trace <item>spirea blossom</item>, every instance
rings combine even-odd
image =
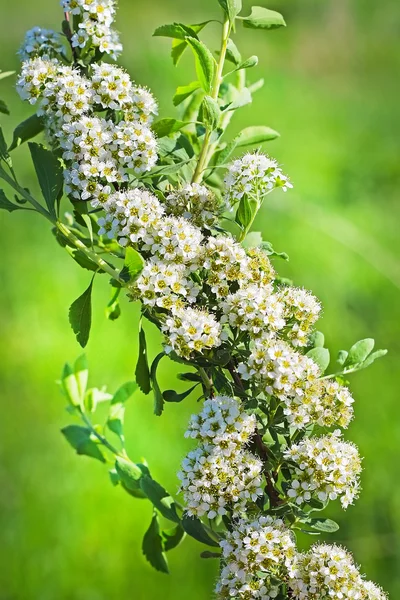
[[[326,598],[337,600],[360,600],[364,597],[361,590],[362,579],[350,553],[336,545],[317,544],[313,546],[308,553],[300,553],[295,556],[289,579],[288,585],[294,599],[299,600],[319,600]]]
[[[193,308],[185,307],[174,310],[172,314],[166,319],[162,329],[166,337],[166,344],[165,348],[167,352],[175,351],[180,357],[189,358],[195,352],[201,353],[205,350],[217,347],[221,344],[221,325],[211,313]]]
[[[233,294],[229,294],[225,301],[221,302],[221,306],[224,312],[223,322],[228,322],[231,327],[246,331],[253,337],[257,337],[264,332],[276,332],[284,327],[285,321],[283,317],[284,311],[284,307],[277,295],[273,293],[272,285],[260,286],[253,284],[238,290]]]
[[[246,280],[246,270],[248,263],[248,258],[244,248],[231,237],[222,235],[217,237],[209,237],[205,246],[205,253],[203,265],[208,271],[207,278],[207,282],[210,287],[212,292],[218,297],[225,297],[230,291],[230,283],[235,282],[239,283],[243,280]]]
[[[174,216],[181,216],[187,219],[200,228],[211,228],[218,221],[220,209],[220,202],[212,191],[205,186],[197,183],[192,183],[170,192],[166,195],[165,206],[168,213]]]
[[[191,224],[185,218],[163,217],[151,231],[149,230],[143,249],[159,257],[163,260],[186,264],[191,266],[194,271],[198,267],[200,259],[203,253],[203,248],[201,244],[203,237],[200,229]]]
[[[340,498],[343,508],[347,508],[358,496],[360,485],[361,461],[358,450],[355,445],[343,441],[340,436],[340,432],[336,431],[332,434],[317,438],[307,438],[287,449],[284,454],[286,458],[297,464],[287,493],[288,497],[298,504],[308,502],[311,498],[315,498],[323,502]]]
[[[243,450],[235,453],[230,456],[225,456],[218,446],[210,448],[200,445],[186,456],[181,465],[181,470],[177,473],[181,483],[181,491],[183,492],[188,515],[200,517],[205,515],[209,518],[226,514],[228,510],[232,510],[233,515],[238,515],[246,510],[249,503],[254,503],[263,492],[262,487],[262,462],[250,452]]]
[[[377,585],[370,581],[362,581],[361,588],[362,600],[388,600],[387,594]]]
[[[290,326],[287,334],[289,339],[294,346],[306,346],[312,329],[320,314],[321,306],[315,296],[306,290],[289,286],[282,289],[278,294],[279,299],[284,303],[284,317],[286,321]]]
[[[261,516],[256,519],[242,518],[235,523],[232,531],[228,531],[225,539],[220,541],[224,565],[216,587],[216,592],[220,599],[237,598],[241,600],[269,600],[277,597],[281,586],[280,580],[285,581],[295,555],[295,547],[292,535],[282,520],[269,516]]]
[[[221,451],[224,455],[229,456],[239,449],[248,442],[256,427],[256,420],[254,415],[249,415],[243,408],[240,400],[231,397],[221,396],[215,396],[217,397],[208,399],[204,402],[202,411],[198,414],[192,415],[185,436],[190,438],[199,440],[202,444],[218,446]]]
[[[257,152],[247,154],[232,163],[225,178],[226,194],[226,198],[227,202],[233,205],[239,201],[245,196],[249,196],[261,202],[263,197],[275,188],[280,187],[285,191],[289,188],[293,187],[286,176],[282,172],[276,161],[261,153]]]
[[[50,59],[58,55],[64,53],[64,46],[60,34],[52,30],[38,27],[35,27],[27,31],[24,41],[18,53],[22,62],[34,57],[40,57]]]
[[[112,58],[116,59],[122,50],[122,46],[119,40],[117,32],[111,27],[114,20],[115,12],[115,4],[114,0],[61,0],[61,5],[65,11],[80,17],[80,20],[77,31],[73,33],[71,43],[73,47],[83,49],[90,43],[98,48],[103,53],[109,54]]]
[[[141,299],[146,306],[156,306],[170,310],[184,307],[185,303],[193,303],[199,291],[199,289],[190,278],[190,274],[184,265],[173,263],[166,263],[156,258],[152,258],[145,266],[140,275],[132,287],[131,292],[134,299]]]

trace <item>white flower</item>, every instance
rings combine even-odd
[[[388,600],[387,594],[377,585],[370,581],[363,581],[361,586],[362,596],[362,600]]]
[[[201,353],[205,350],[221,345],[221,326],[213,315],[201,310],[185,307],[174,310],[172,315],[167,318],[162,328],[167,340],[166,349],[167,352],[174,350],[178,355],[189,359],[193,352],[197,352]]]
[[[284,176],[276,161],[259,152],[247,154],[232,163],[225,178],[226,194],[226,201],[232,205],[238,202],[245,196],[249,196],[261,202],[263,197],[275,188],[280,187],[285,191],[289,188],[293,187],[286,176]]]
[[[248,263],[248,258],[244,248],[229,236],[219,236],[217,237],[209,237],[205,246],[205,253],[203,265],[208,271],[207,282],[211,286],[211,291],[219,297],[225,297],[230,291],[229,284],[232,282],[240,282],[246,279],[246,271]]]
[[[153,255],[157,255],[163,260],[186,264],[191,266],[192,270],[196,270],[203,254],[203,248],[200,243],[204,240],[200,229],[190,224],[185,218],[165,217],[158,221],[152,231],[149,230],[143,249],[150,252]]]
[[[58,54],[63,54],[64,50],[61,35],[54,31],[38,27],[34,27],[26,33],[24,41],[18,52],[22,62],[34,57],[41,57],[45,59],[50,59],[54,57]]]
[[[343,508],[347,508],[358,495],[360,486],[361,460],[358,450],[355,445],[343,441],[340,436],[340,432],[336,431],[332,434],[317,438],[303,439],[299,444],[295,444],[285,451],[284,456],[297,464],[287,494],[293,501],[300,505],[314,498],[323,502],[340,498]]]
[[[245,511],[249,503],[254,503],[263,492],[261,487],[262,475],[262,462],[248,451],[239,451],[228,457],[223,454],[218,446],[200,446],[189,453],[182,463],[178,477],[181,482],[181,491],[183,492],[188,515],[200,517],[207,515],[210,519],[227,513],[227,510],[232,510],[234,515],[238,515]]]
[[[240,401],[232,397],[220,396],[216,396],[205,401],[201,412],[191,417],[185,436],[193,439],[197,439],[204,444],[212,444],[218,446],[221,451],[225,456],[229,456],[236,452],[242,446],[248,442],[256,427],[256,420],[254,415],[249,415],[243,408]]]
[[[311,547],[309,552],[296,555],[289,577],[288,585],[294,599],[299,600],[319,600],[326,598],[337,600],[360,600],[367,597],[361,594],[363,582],[350,553],[336,545],[317,544]]]
[[[278,296],[284,305],[284,317],[288,324],[289,328],[287,335],[294,346],[307,346],[308,338],[313,326],[319,317],[321,309],[321,305],[314,295],[306,290],[289,286],[284,288],[278,292]]]
[[[237,598],[241,600],[249,600],[256,599],[267,600],[277,597],[281,587],[276,580],[285,581],[292,564],[295,554],[295,546],[291,533],[282,520],[269,516],[261,516],[254,520],[250,518],[241,518],[234,525],[232,531],[228,531],[225,539],[220,542],[224,563],[216,589],[219,598]]]

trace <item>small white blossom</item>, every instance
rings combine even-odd
[[[189,359],[193,352],[202,352],[207,349],[218,347],[221,343],[221,326],[213,315],[201,310],[186,307],[174,310],[173,314],[167,318],[162,328],[167,340],[165,348],[167,352],[175,351],[178,355]]]
[[[27,31],[24,41],[18,53],[22,62],[35,57],[41,57],[44,59],[50,59],[54,57],[58,54],[64,54],[64,44],[63,46],[61,35],[54,31],[38,27],[35,27]]]
[[[321,306],[318,300],[309,292],[303,289],[292,287],[284,287],[278,294],[279,299],[284,303],[284,316],[289,328],[287,335],[294,346],[306,346],[308,341],[309,335],[320,314]]]
[[[217,223],[219,217],[220,207],[220,203],[215,194],[205,186],[197,183],[187,184],[180,189],[174,190],[167,194],[165,204],[168,214],[175,216],[182,216],[190,221],[197,226],[203,228],[210,228]]]
[[[295,545],[291,533],[282,520],[269,516],[261,516],[256,519],[242,518],[235,523],[232,531],[228,531],[226,538],[220,542],[223,558],[223,566],[216,590],[219,599],[237,598],[241,600],[269,600],[278,596],[281,586],[276,580],[285,581],[295,555]]]
[[[377,585],[370,581],[363,581],[361,586],[362,598],[364,600],[388,600],[387,594]]]
[[[287,494],[293,501],[300,505],[314,498],[323,502],[340,498],[343,508],[347,508],[358,495],[360,486],[361,460],[358,450],[355,445],[343,441],[340,436],[340,432],[336,431],[332,434],[317,438],[304,439],[299,444],[295,444],[285,451],[284,456],[297,464]]]

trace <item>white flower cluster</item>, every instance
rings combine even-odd
[[[282,172],[276,161],[261,153],[260,152],[246,154],[232,163],[225,178],[226,194],[226,200],[228,204],[234,205],[245,196],[249,196],[261,202],[262,198],[275,188],[281,187],[284,191],[293,187],[286,176]]]
[[[195,225],[201,228],[210,228],[217,223],[220,210],[220,203],[215,194],[205,186],[197,183],[192,183],[170,192],[166,195],[165,206],[167,213],[176,216],[182,216],[190,221]]]
[[[358,450],[353,444],[343,441],[340,436],[340,430],[322,437],[305,439],[286,450],[284,454],[285,458],[297,464],[287,494],[289,498],[293,499],[298,505],[315,498],[323,502],[340,498],[343,508],[347,508],[358,496],[360,485],[361,461]]]
[[[366,582],[360,574],[350,553],[336,545],[317,544],[311,547],[310,552],[297,554],[294,559],[289,576],[288,586],[291,591],[291,597],[297,600],[319,600],[326,598],[337,600],[387,600],[386,594],[377,586],[371,582]]]
[[[220,599],[236,598],[240,600],[269,600],[278,596],[281,586],[280,582],[285,581],[295,555],[295,547],[291,533],[282,520],[267,516],[262,516],[255,520],[245,519],[239,519],[232,530],[227,533],[226,539],[220,542],[224,564],[219,580],[216,586],[216,593]]]
[[[213,315],[203,310],[189,307],[183,307],[181,308],[174,308],[171,315],[166,318],[165,322],[162,326],[162,330],[166,337],[166,342],[165,349],[168,354],[173,350],[180,356],[188,359],[195,352],[201,353],[205,350],[217,347],[221,344],[221,326]]]
[[[225,301],[220,303],[224,313],[223,322],[228,322],[231,327],[240,329],[242,331],[247,331],[253,338],[261,335],[265,332],[275,332],[281,329],[286,325],[283,316],[284,307],[277,295],[273,293],[272,285],[258,286],[260,285],[252,284],[238,290],[237,292],[228,295]]]
[[[157,161],[156,140],[149,126],[156,110],[154,101],[149,93],[133,86],[125,72],[114,66],[100,64],[95,71],[95,83],[81,75],[78,69],[62,65],[54,60],[50,61],[37,58],[23,63],[17,86],[20,96],[33,104],[38,103],[37,114],[46,116],[48,132],[52,134],[52,146],[57,142],[62,149],[67,168],[64,172],[67,193],[79,200],[93,199],[95,207],[100,201],[105,202],[112,191],[108,184],[128,181],[128,172],[131,168],[137,175],[152,168]],[[91,113],[96,104],[109,107],[123,107],[126,120],[115,123],[110,119],[95,117]]]
[[[60,34],[52,30],[38,27],[35,27],[27,31],[24,41],[18,53],[22,62],[35,57],[40,57],[50,59],[64,53],[64,46]]]
[[[118,33],[111,27],[114,19],[116,9],[114,0],[61,0],[61,4],[65,12],[75,15],[79,18],[78,30],[72,36],[71,41],[72,47],[84,49],[89,43],[99,48],[100,52],[108,54],[115,60],[122,51],[122,46],[119,40]]]
[[[278,295],[279,299],[284,303],[284,317],[286,322],[290,327],[288,333],[288,337],[294,346],[306,346],[307,344],[309,335],[315,323],[319,317],[321,309],[321,305],[314,295],[306,290],[288,286],[283,288]]]
[[[245,511],[249,503],[255,502],[262,493],[261,483],[262,479],[262,462],[255,456],[244,448],[256,427],[255,419],[244,411],[239,400],[223,396],[207,399],[200,415],[193,415],[190,421],[186,436],[199,440],[199,446],[188,454],[182,463],[181,470],[178,474],[184,494],[188,515],[200,517],[206,515],[210,518],[226,514],[229,508],[236,516]]]

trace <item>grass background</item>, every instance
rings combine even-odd
[[[232,126],[232,135],[245,125],[266,124],[280,131],[282,137],[265,148],[282,163],[296,186],[291,194],[278,194],[266,203],[256,225],[275,246],[289,253],[290,263],[277,265],[282,274],[313,290],[325,305],[321,327],[334,353],[363,337],[375,337],[379,346],[390,349],[390,355],[367,371],[351,376],[357,416],[348,433],[364,455],[363,496],[345,514],[332,504],[328,512],[342,524],[335,539],[350,547],[364,571],[397,598],[400,592],[399,568],[400,501],[398,369],[400,352],[399,168],[399,42],[400,8],[397,0],[287,0],[272,2],[268,6],[284,12],[289,28],[269,33],[238,29],[237,40],[244,56],[259,54],[258,76],[265,76],[266,85],[250,106],[239,111]],[[70,421],[55,383],[64,362],[81,353],[67,322],[68,306],[86,287],[90,278],[53,241],[46,221],[28,213],[0,214],[1,235],[0,362],[1,396],[0,441],[0,596],[1,600],[121,600],[129,596],[138,600],[210,598],[217,564],[199,559],[200,546],[191,540],[169,554],[171,577],[154,572],[141,556],[140,543],[152,515],[149,503],[133,499],[110,485],[104,465],[73,454],[58,430]],[[117,23],[125,48],[122,62],[138,82],[149,85],[160,101],[161,117],[174,115],[171,98],[176,86],[194,80],[191,57],[185,56],[178,70],[171,65],[168,40],[150,39],[155,26],[174,21],[193,23],[219,16],[217,0],[194,3],[182,0],[121,0]],[[188,416],[195,409],[194,402],[168,406],[161,420],[152,415],[152,399],[138,395],[130,402],[127,418],[128,451],[133,458],[146,457],[154,474],[172,491],[176,490],[175,472],[189,444],[182,438]],[[98,280],[94,294],[94,325],[87,350],[94,385],[108,384],[110,391],[131,378],[137,355],[137,308],[123,300],[123,317],[113,324],[103,317],[109,291],[105,280]],[[3,2],[0,70],[18,69],[17,50],[26,30],[35,25],[57,28],[62,16],[57,0]],[[11,107],[12,117],[0,116],[6,134],[33,111],[19,101],[8,80],[0,81],[0,95]],[[38,190],[25,147],[13,153],[20,180],[34,191]],[[175,386],[175,368],[165,363],[161,368],[163,387]],[[156,354],[160,340],[150,327],[150,353]],[[217,26],[213,24],[204,36],[216,48]]]

